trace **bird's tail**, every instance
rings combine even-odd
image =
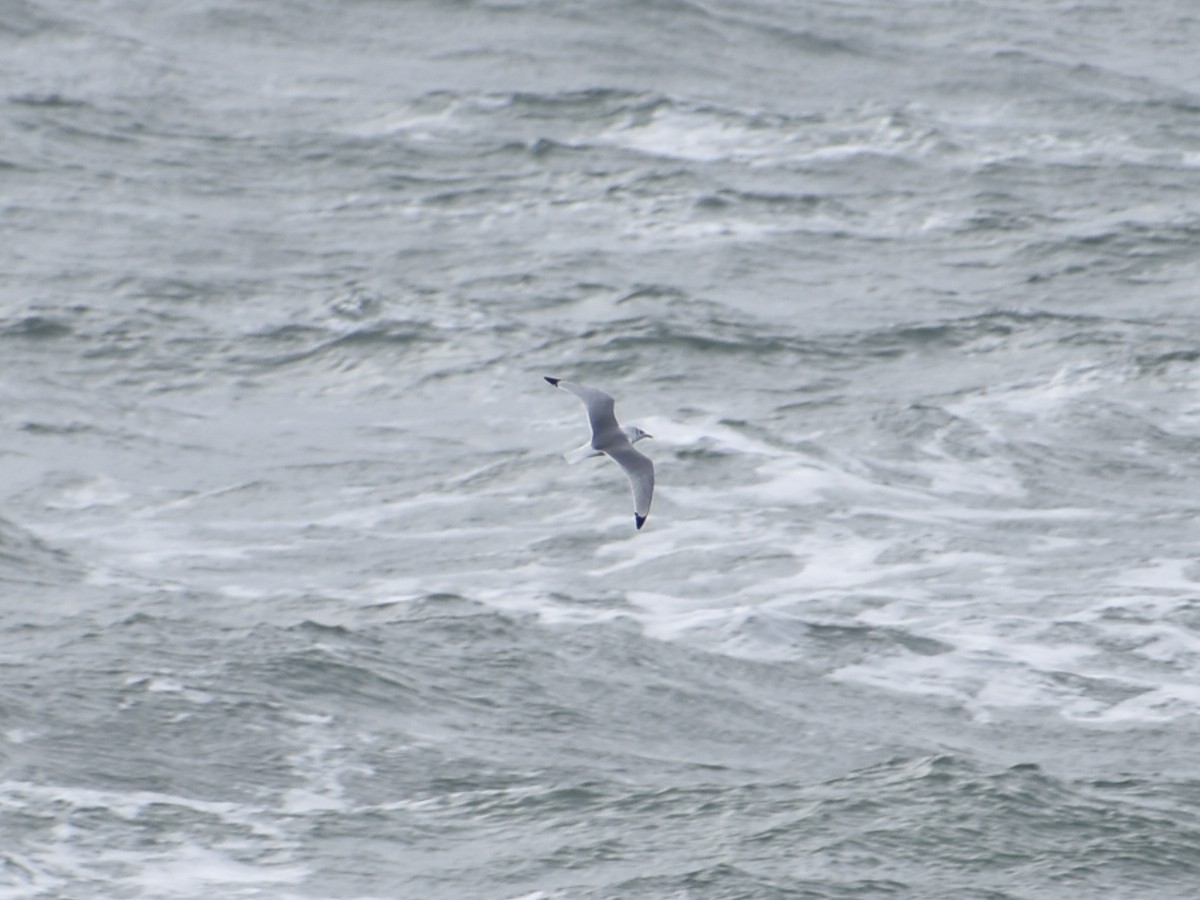
[[[564,459],[570,464],[574,465],[590,457],[603,455],[601,452],[594,449],[589,442],[576,449],[564,454]]]

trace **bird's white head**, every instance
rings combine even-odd
[[[623,429],[631,444],[645,438],[652,438],[653,436],[636,426],[628,426]]]

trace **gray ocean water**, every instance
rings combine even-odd
[[[559,0],[146,2],[3,0],[0,28],[0,898],[1006,898],[1193,898],[1200,883],[1200,11],[1191,0],[1080,3],[1063,0]],[[582,406],[541,377],[570,378],[614,393],[621,421],[647,429],[659,481],[647,527],[635,532],[628,484],[608,460],[568,466],[560,456],[587,436]]]

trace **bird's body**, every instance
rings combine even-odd
[[[615,403],[612,397],[594,388],[545,376],[545,380],[553,386],[560,387],[580,398],[586,409],[592,434],[590,440],[580,448],[566,455],[568,462],[574,463],[593,456],[607,455],[620,465],[629,479],[635,501],[635,522],[637,529],[641,529],[648,515],[654,487],[654,468],[650,459],[634,449],[633,444],[649,435],[635,426],[623,427],[618,424],[614,410]]]

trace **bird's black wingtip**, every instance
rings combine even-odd
[[[553,386],[558,386],[560,379],[548,376],[544,376],[544,378],[547,382]]]
[[[640,530],[643,526],[647,518],[646,516],[639,515],[635,513],[635,521],[637,530]]]

